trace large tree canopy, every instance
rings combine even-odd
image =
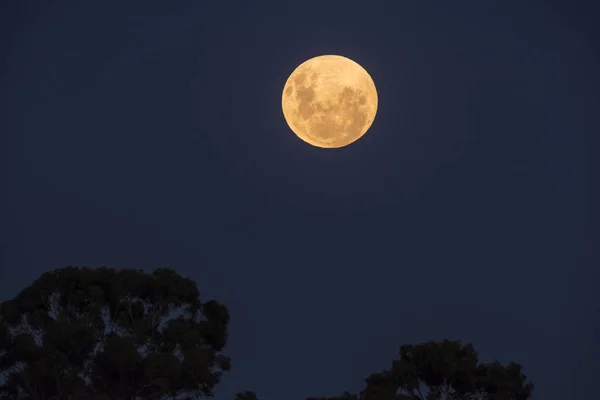
[[[200,302],[197,284],[169,269],[158,269],[150,274],[136,270],[94,269],[70,267],[46,273],[13,299],[0,304],[0,374],[0,391],[4,398],[35,399],[45,400],[69,398],[78,399],[160,399],[174,397],[191,399],[211,395],[223,372],[229,370],[230,360],[221,353],[226,343],[229,316],[227,308],[215,301]]]

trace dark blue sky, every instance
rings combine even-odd
[[[600,282],[598,243],[597,137],[600,130],[600,67],[598,5],[535,1],[360,1],[298,3],[282,1],[233,2],[183,1],[10,1],[3,2],[0,14],[0,122],[2,167],[0,300],[10,298],[46,270],[69,265],[145,268],[171,267],[196,280],[205,296],[224,301],[233,314],[228,352],[233,358],[233,369],[218,392],[217,400],[231,399],[237,390],[256,390],[263,400],[337,394],[361,389],[365,375],[388,367],[397,345],[447,338],[473,342],[484,360],[519,361],[536,384],[536,399],[591,398],[597,377],[591,370],[600,358],[600,301],[592,291]],[[307,146],[286,127],[279,99],[287,77],[298,64],[320,54],[339,54],[357,61],[371,74],[379,92],[379,110],[373,127],[361,140],[344,149],[326,150]]]

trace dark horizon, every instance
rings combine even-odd
[[[600,343],[598,228],[598,162],[595,156],[600,128],[600,31],[596,25],[600,4],[547,1],[396,3],[365,6],[364,2],[327,3],[315,8],[271,1],[251,5],[109,1],[103,3],[11,1],[0,6],[0,123],[2,158],[0,301],[10,299],[45,271],[70,265],[152,269],[167,266],[198,282],[202,299],[216,298],[232,311],[230,338],[226,351],[234,364],[217,391],[216,400],[230,400],[240,390],[255,390],[260,398],[327,396],[360,390],[368,374],[388,367],[399,345],[449,338],[473,343],[484,360],[517,361],[536,385],[534,399],[591,398]],[[339,54],[358,62],[374,78],[380,106],[371,128],[363,138],[343,149],[319,149],[302,142],[288,128],[281,113],[281,93],[288,75],[303,61],[321,54]]]

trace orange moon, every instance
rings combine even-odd
[[[300,139],[314,146],[322,148],[339,148],[349,145],[363,136],[371,126],[376,115],[378,104],[378,97],[375,85],[369,74],[357,63],[345,57],[334,55],[323,55],[308,60],[297,67],[288,78],[283,89],[282,102],[283,115],[289,127]]]

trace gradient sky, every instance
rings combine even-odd
[[[0,5],[0,146],[2,161],[0,300],[11,298],[46,270],[71,265],[141,268],[171,267],[197,281],[205,298],[218,298],[232,310],[229,352],[234,367],[217,392],[217,400],[231,400],[237,390],[255,390],[263,400],[296,399],[360,390],[367,374],[389,367],[397,345],[449,338],[473,343],[484,360],[519,361],[536,384],[538,400],[595,398],[597,361],[600,357],[600,300],[592,291],[599,281],[598,190],[597,136],[600,131],[600,29],[593,27],[600,14],[598,2],[500,1],[327,1],[308,3],[277,1],[9,1]],[[306,145],[286,127],[279,99],[287,77],[302,61],[321,54],[339,54],[357,61],[371,74],[378,89],[380,106],[374,125],[364,138],[342,150],[323,150]]]

